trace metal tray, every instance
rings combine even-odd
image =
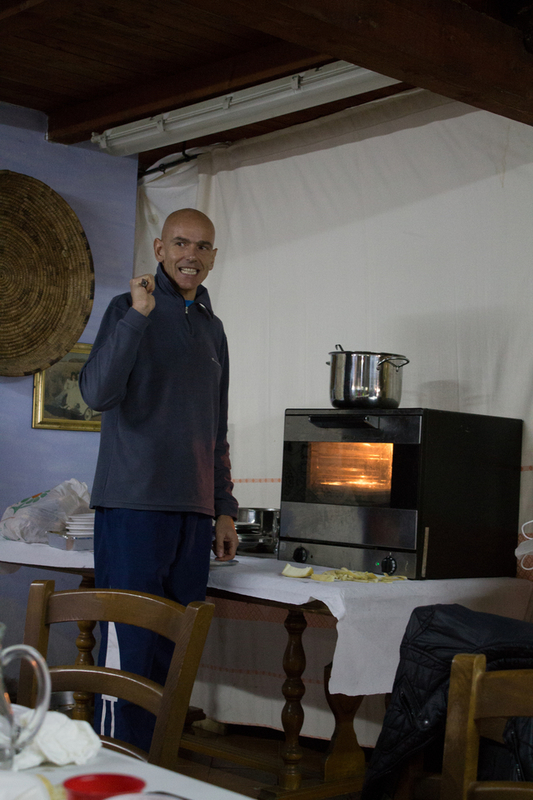
[[[94,550],[94,539],[92,535],[77,535],[64,532],[48,531],[47,536],[49,545],[58,549],[79,551],[86,550]]]

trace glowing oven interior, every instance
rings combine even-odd
[[[385,506],[390,504],[392,472],[393,443],[380,443],[308,442],[308,463],[307,485],[310,500],[332,504],[359,505],[376,505]]]

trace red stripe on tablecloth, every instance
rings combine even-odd
[[[216,665],[206,664],[201,661],[200,668],[207,669],[213,671],[231,674],[239,674],[271,677],[277,680],[285,680],[287,676],[282,673],[268,671],[236,668],[229,668]],[[323,685],[323,681],[302,676],[302,679],[305,684],[310,684]]]
[[[233,483],[281,483],[281,478],[232,478]]]

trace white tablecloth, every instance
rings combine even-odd
[[[305,712],[303,735],[329,737],[333,730],[333,719],[323,695],[322,672],[328,661],[333,661],[330,689],[334,693],[368,695],[356,717],[355,728],[361,744],[371,746],[375,743],[384,709],[382,694],[391,690],[399,655],[399,645],[412,610],[417,606],[438,603],[459,603],[473,609],[521,619],[530,619],[533,583],[525,579],[500,578],[429,581],[401,581],[388,584],[321,583],[307,579],[290,579],[280,575],[285,562],[238,555],[236,565],[215,566],[211,569],[208,586],[256,598],[298,605],[317,599],[325,604],[333,615],[329,627],[314,614],[304,635],[307,664],[303,677],[306,688],[303,704]],[[281,727],[280,717],[284,702],[281,692],[283,679],[282,658],[288,637],[282,624],[285,613],[237,603],[226,614],[223,609],[213,620],[191,701],[204,709],[208,716],[220,721]],[[90,552],[66,552],[44,545],[31,545],[0,540],[0,561],[75,570],[92,569],[94,555]]]
[[[417,606],[438,603],[459,603],[469,608],[519,619],[529,619],[533,582],[516,578],[490,578],[414,581],[398,581],[391,583],[364,583],[346,582],[322,583],[307,579],[290,579],[280,574],[285,562],[276,560],[239,556],[237,564],[212,567],[207,586],[253,597],[300,605],[315,599],[323,602],[337,620],[337,644],[335,649],[330,686],[330,692],[352,695],[384,693],[390,690],[398,661],[399,645],[412,610]],[[5,540],[0,542],[0,561],[75,569],[93,568],[93,553],[89,551],[64,551],[42,544],[30,545]]]
[[[5,571],[12,571],[12,567],[18,565],[28,565],[64,569],[68,569],[74,571],[94,568],[94,555],[92,551],[67,551],[52,547],[47,544],[34,543],[28,544],[24,542],[7,540],[0,538],[0,575],[5,565]]]
[[[61,785],[65,779],[75,776],[96,773],[115,773],[126,774],[139,777],[146,782],[145,793],[160,791],[173,793],[189,800],[245,800],[245,796],[190,777],[146,763],[128,756],[102,749],[97,756],[82,766],[72,765],[61,767],[46,766],[42,765],[29,770],[28,773],[44,775],[54,785]]]
[[[472,609],[520,619],[529,619],[533,585],[531,581],[515,578],[489,578],[413,581],[398,581],[390,583],[369,583],[347,582],[322,583],[308,579],[291,579],[280,575],[285,562],[273,560],[239,556],[237,565],[211,569],[208,586],[245,595],[299,605],[315,600],[323,601],[337,621],[337,644],[335,649],[330,686],[330,692],[351,695],[377,694],[390,691],[399,659],[399,646],[412,610],[418,606],[439,603],[458,603]]]

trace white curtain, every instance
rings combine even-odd
[[[521,522],[533,517],[532,478],[532,420],[533,354],[531,346],[533,224],[533,128],[417,89],[407,94],[341,112],[337,115],[253,140],[213,148],[197,160],[199,192],[191,166],[140,186],[136,274],[147,269],[152,243],[168,210],[195,204],[212,218],[217,229],[218,260],[207,282],[216,314],[223,319],[229,341],[231,360],[230,437],[236,496],[242,505],[279,506],[284,408],[329,407],[329,353],[339,342],[345,349],[383,351],[407,355],[411,362],[403,370],[402,407],[427,407],[523,418],[525,422]]]
[[[175,166],[163,172],[154,172],[142,178],[139,183],[137,195],[137,214],[135,236],[135,255],[134,276],[154,272],[156,265],[153,244],[154,239],[160,237],[163,222],[170,213],[179,208],[197,208],[198,171],[196,159]],[[170,156],[165,160],[171,163],[179,159],[179,154],[175,157]]]

